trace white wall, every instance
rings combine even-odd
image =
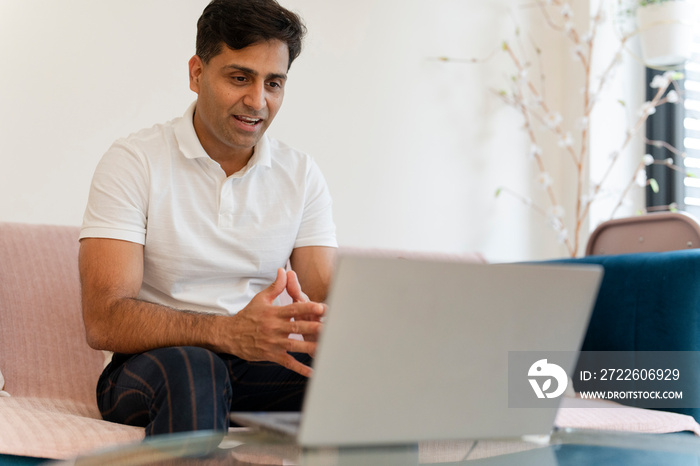
[[[591,151],[598,156],[593,161],[591,168],[591,182],[600,183],[611,164],[610,153],[621,150],[623,155],[613,166],[613,175],[609,176],[602,195],[591,211],[591,223],[592,227],[611,218],[620,200],[620,192],[624,191],[636,170],[645,150],[645,146],[643,138],[644,126],[624,149],[622,148],[628,131],[634,127],[640,117],[639,112],[640,106],[646,97],[645,69],[641,56],[641,51],[638,37],[634,36],[624,47],[620,56],[621,64],[616,70],[614,78],[601,95],[592,118]],[[623,26],[619,21],[609,21],[600,32],[600,42],[608,45],[596,57],[594,76],[600,76],[619,50],[619,40]],[[635,186],[615,214],[615,217],[633,216],[645,206],[645,189]],[[597,9],[603,0],[592,0],[591,10]],[[614,18],[609,8],[604,9],[609,18]]]
[[[559,256],[564,254],[547,224],[513,198],[493,198],[497,187],[503,185],[526,193],[532,192],[532,169],[519,116],[490,92],[508,80],[503,53],[484,65],[445,63],[432,59],[437,56],[482,57],[491,54],[514,29],[507,10],[518,0],[281,0],[284,5],[301,13],[310,31],[304,52],[292,67],[284,106],[270,130],[275,136],[313,155],[323,169],[335,200],[335,214],[340,245],[454,252],[478,251],[494,262]],[[138,129],[181,115],[195,95],[188,90],[187,61],[194,52],[195,22],[208,0],[122,0],[114,3],[89,0],[1,0],[0,5],[0,60],[5,71],[0,76],[0,220],[39,223],[80,224],[93,168],[113,140]],[[555,57],[549,67],[550,97],[559,102],[566,96],[561,81],[565,70]],[[566,53],[553,41],[548,42],[554,55]]]
[[[169,0],[152,1],[130,0],[107,2],[84,0],[1,0],[0,5],[0,61],[4,70],[0,75],[0,220],[38,223],[80,224],[91,176],[99,157],[116,138],[180,114],[193,98],[188,88],[186,64],[194,49],[195,21],[207,1],[178,1],[176,9]]]

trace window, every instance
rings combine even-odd
[[[683,142],[687,156],[683,162],[683,166],[687,169],[689,173],[694,173],[697,177],[692,176],[684,178],[684,192],[683,201],[685,205],[685,210],[699,218],[700,218],[700,37],[696,37],[692,58],[686,63],[685,70],[684,118],[683,123],[684,135]]]
[[[648,168],[647,173],[649,178],[654,178],[658,181],[659,191],[655,193],[647,187],[647,207],[649,211],[666,210],[672,205],[693,215],[700,218],[700,35],[696,37],[692,56],[682,69],[685,78],[678,83],[682,101],[678,104],[666,104],[657,108],[657,112],[647,119],[646,135],[648,142],[646,149],[657,161],[672,159],[676,169],[658,162]],[[646,77],[649,84],[655,75],[664,72],[647,68]],[[654,141],[663,141],[677,149],[678,153],[658,144],[653,144]],[[652,99],[655,90],[647,87],[647,100]]]

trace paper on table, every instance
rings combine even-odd
[[[692,416],[669,412],[625,406],[620,404],[605,400],[589,400],[568,397],[563,399],[557,414],[555,425],[561,428],[572,428],[653,433],[667,433],[687,431],[693,432],[700,437],[700,425]]]

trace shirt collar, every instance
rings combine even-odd
[[[196,134],[193,123],[193,118],[196,105],[196,101],[191,104],[182,117],[175,122],[174,129],[175,134],[180,150],[186,158],[193,159],[205,157],[208,158],[208,155],[202,146]]]
[[[193,122],[193,118],[196,106],[196,100],[189,107],[181,118],[174,124],[174,129],[180,150],[186,158],[193,159],[205,157],[209,159],[209,156],[203,148],[194,128]],[[270,143],[265,133],[253,150],[254,152],[247,166],[242,171],[246,172],[255,165],[259,165],[267,167],[271,167],[271,158]]]

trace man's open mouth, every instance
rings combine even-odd
[[[243,123],[250,126],[254,126],[262,121],[262,119],[255,118],[244,116],[238,115],[234,115],[234,118]]]

